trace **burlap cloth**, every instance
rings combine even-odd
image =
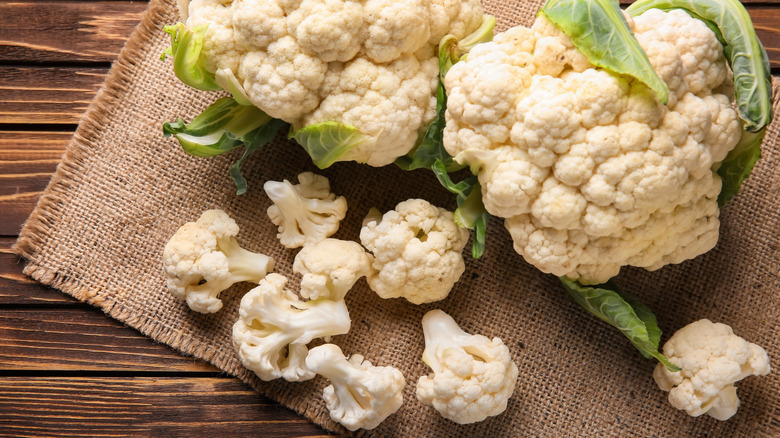
[[[277,260],[277,271],[289,276],[295,252],[282,247],[265,212],[270,203],[261,188],[265,180],[293,179],[302,170],[316,170],[299,147],[281,138],[250,158],[243,166],[251,190],[239,198],[226,170],[237,156],[204,159],[187,156],[173,140],[162,138],[161,122],[181,116],[188,120],[216,98],[213,93],[197,92],[181,84],[158,55],[169,43],[161,26],[178,21],[173,1],[154,0],[108,76],[105,84],[82,120],[53,179],[21,233],[15,250],[29,260],[25,272],[39,281],[101,308],[109,315],[182,352],[210,362],[330,430],[346,432],[331,420],[320,396],[325,380],[320,377],[304,383],[262,382],[242,367],[229,341],[240,298],[251,285],[241,284],[222,294],[225,309],[213,315],[194,314],[167,292],[161,268],[161,249],[177,228],[209,208],[224,208],[241,226],[239,241],[249,249],[269,254]],[[381,436],[780,436],[780,373],[750,378],[738,385],[743,406],[732,420],[723,423],[707,416],[693,418],[672,408],[651,377],[655,362],[643,358],[620,333],[583,311],[565,293],[554,277],[542,274],[513,253],[510,237],[498,219],[489,225],[486,255],[479,260],[468,260],[466,273],[445,301],[416,307],[401,299],[381,300],[361,280],[346,298],[353,324],[350,333],[333,339],[347,354],[361,353],[376,364],[397,366],[407,378],[404,406],[373,431],[362,434]],[[740,194],[722,212],[721,239],[716,249],[691,261],[650,273],[636,269],[625,269],[618,281],[656,311],[665,338],[685,324],[705,317],[732,325],[737,333],[766,348],[776,368],[780,367],[780,346],[776,333],[780,321],[780,175],[779,124],[775,121],[764,145],[764,156]],[[432,408],[419,404],[414,395],[417,379],[430,371],[420,359],[424,346],[420,323],[423,313],[437,307],[451,314],[466,331],[504,339],[521,371],[517,386],[505,413],[478,424],[461,426],[441,418]],[[393,166],[377,169],[351,163],[339,163],[322,173],[331,179],[333,191],[348,198],[350,209],[336,237],[357,240],[361,221],[371,205],[384,211],[411,197],[422,197],[444,207],[454,208],[453,199],[426,170],[406,173]],[[486,1],[486,9],[498,17],[498,29],[532,22],[540,2]]]

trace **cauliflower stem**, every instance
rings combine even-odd
[[[194,26],[191,30],[182,23],[178,23],[174,25],[165,26],[163,30],[171,36],[171,47],[165,50],[161,56],[161,61],[169,57],[173,58],[174,73],[184,83],[194,88],[205,91],[216,91],[222,89],[217,83],[214,75],[207,70],[201,56],[203,41],[208,25]]]

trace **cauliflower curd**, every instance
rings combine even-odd
[[[413,148],[420,133],[434,117],[438,67],[436,45],[446,33],[462,38],[480,26],[483,16],[480,0],[451,1],[437,0],[367,0],[363,1],[315,0],[191,0],[182,15],[188,27],[208,25],[203,44],[205,68],[212,72],[229,71],[243,88],[249,101],[269,115],[289,122],[296,128],[333,121],[353,126],[369,138],[340,157],[341,161],[354,160],[374,166],[386,165]]]
[[[589,284],[602,283],[616,275],[624,264],[652,270],[689,259],[710,250],[717,242],[719,225],[717,200],[722,184],[715,170],[741,137],[741,126],[734,108],[729,69],[717,37],[704,23],[677,9],[670,12],[651,10],[627,22],[670,92],[666,107],[658,102],[651,90],[639,81],[593,66],[564,33],[540,14],[532,28],[516,27],[471,50],[466,61],[455,64],[444,78],[448,96],[444,145],[457,162],[469,164],[478,175],[487,212],[502,217],[513,238],[515,250],[540,270]]]

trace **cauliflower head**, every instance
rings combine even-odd
[[[301,282],[301,296],[308,299],[327,298],[333,300],[343,300],[345,296],[359,278],[370,275],[374,272],[372,266],[373,257],[363,249],[360,243],[329,238],[315,244],[304,246],[295,257],[292,271],[303,276]]]
[[[398,204],[395,209],[386,213],[378,220],[369,218],[360,233],[361,243],[374,255],[373,268],[377,271],[366,277],[369,285],[381,298],[393,298],[402,297],[415,304],[432,302],[444,299],[465,270],[462,251],[468,240],[468,231],[457,226],[453,220],[453,214],[422,199],[411,199]]]
[[[462,38],[479,27],[484,15],[479,0],[359,0],[191,0],[182,16],[188,27],[208,25],[203,42],[204,68],[211,72],[227,72],[243,90],[242,96],[271,116],[291,123],[295,129],[336,121],[355,128],[363,135],[336,160],[364,162],[373,166],[387,165],[413,148],[420,133],[434,117],[438,67],[436,45],[445,34]]]
[[[224,305],[217,295],[235,283],[245,281],[257,283],[274,267],[274,259],[265,255],[251,252],[240,247],[236,239],[239,229],[235,221],[222,210],[206,210],[196,222],[188,222],[178,229],[165,246],[163,253],[163,262],[168,289],[177,298],[185,301],[192,310],[202,313],[213,313],[219,311]]]
[[[659,363],[652,376],[661,389],[669,392],[669,402],[677,409],[684,410],[690,415],[696,417],[705,413],[719,420],[727,420],[736,413],[740,403],[736,393],[734,383],[752,375],[765,375],[771,371],[768,356],[764,349],[734,334],[731,326],[702,319],[686,326],[676,332],[664,345],[663,352],[669,360],[680,367],[680,371],[672,372]]]
[[[329,340],[331,336],[348,333],[351,322],[345,302],[323,299],[303,302],[293,293],[285,288],[287,280],[284,276],[277,274],[269,274],[258,286],[250,291],[242,298],[239,311],[240,316],[233,326],[232,339],[233,345],[243,365],[265,381],[281,378],[290,381],[302,381],[314,378],[314,372],[308,369],[305,362],[308,351],[306,344],[317,338]]]
[[[740,139],[741,127],[737,112],[732,108],[733,92],[730,88],[730,72],[717,37],[704,23],[677,9],[669,12],[651,10],[628,21],[655,70],[671,89],[666,107],[658,102],[650,89],[637,80],[593,66],[564,33],[540,14],[532,28],[516,27],[496,36],[493,41],[473,47],[465,62],[454,64],[443,81],[448,93],[444,146],[457,162],[469,164],[478,175],[487,212],[503,218],[513,238],[515,250],[540,270],[589,284],[602,283],[616,275],[624,264],[653,270],[689,259],[710,250],[717,242],[719,225],[717,200],[722,184],[715,170]]]
[[[433,371],[431,375],[420,377],[416,390],[417,398],[421,403],[432,406],[444,417],[460,424],[474,423],[502,413],[507,408],[507,402],[514,390],[518,376],[518,367],[513,361],[506,345],[498,338],[489,339],[482,335],[471,335],[460,329],[452,317],[440,310],[432,310],[423,317],[422,323],[425,340],[423,360]]]
[[[309,369],[326,378],[332,383],[323,389],[323,398],[330,413],[331,418],[351,431],[358,429],[373,429],[389,416],[397,411],[403,403],[404,377],[398,369],[387,366],[374,366],[360,354],[354,354],[347,359],[339,347],[332,344],[324,344],[310,350],[306,360],[306,365]]]
[[[327,178],[310,172],[305,172],[298,175],[299,184],[295,185],[286,180],[281,182],[273,181],[267,181],[264,185],[264,190],[274,204],[268,208],[267,213],[272,222],[280,228],[277,236],[282,244],[289,249],[319,242],[332,235],[338,230],[340,222],[346,214],[347,206],[346,200],[343,196],[337,197],[330,192],[330,186]]]

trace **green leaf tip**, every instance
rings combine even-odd
[[[273,139],[279,129],[287,123],[272,118],[256,107],[241,105],[231,98],[224,97],[219,99],[194,118],[188,125],[180,118],[174,122],[163,123],[163,132],[166,137],[175,137],[185,152],[191,155],[201,157],[210,157],[223,154],[243,146],[245,153],[230,167],[230,174],[236,184],[238,196],[247,191],[247,183],[240,169],[241,164],[251,154]]]
[[[585,286],[566,277],[558,277],[569,295],[583,308],[601,320],[615,327],[628,338],[644,357],[656,359],[671,371],[680,371],[679,367],[669,361],[659,350],[661,331],[658,326],[656,317],[649,308],[634,297],[618,290],[617,286],[611,281],[602,285],[592,286]]]
[[[668,100],[669,88],[652,67],[649,58],[636,39],[620,9],[618,2],[614,0],[548,0],[539,12],[567,35],[578,50],[584,54],[592,64],[618,74],[631,76],[642,82],[654,92],[660,103],[666,104]]]
[[[336,162],[345,160],[345,156],[352,150],[369,141],[373,141],[372,137],[363,133],[356,127],[348,124],[332,121],[309,125],[297,130],[291,129],[287,137],[293,139],[301,145],[307,152],[316,166],[321,169],[329,167]]]

